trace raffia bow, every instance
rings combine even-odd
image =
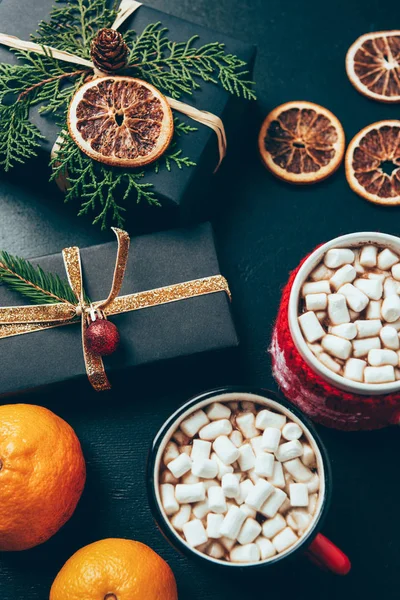
[[[106,317],[142,309],[212,293],[224,292],[231,298],[228,283],[223,276],[217,275],[127,295],[119,296],[125,273],[129,253],[130,239],[128,233],[118,228],[112,228],[117,237],[118,247],[111,290],[107,299],[89,304],[85,300],[79,247],[65,248],[62,253],[69,284],[76,298],[76,305],[66,301],[52,304],[8,307],[0,307],[0,339],[66,325],[76,324],[81,320],[82,344],[86,370],[89,381],[96,391],[106,390],[111,388],[101,356],[91,352],[86,343],[87,315],[93,310],[101,311]]]
[[[222,120],[217,116],[210,112],[198,109],[188,104],[166,96],[166,98],[171,108],[210,128],[215,132],[218,142],[219,160],[215,170],[217,171],[226,154],[227,146],[227,142],[225,130]],[[97,77],[107,75],[97,70],[92,61],[65,51],[61,51],[55,48],[23,40],[11,35],[0,33],[0,44],[4,45],[8,47],[21,50],[35,52],[42,55],[49,55],[61,61],[77,64],[91,68]],[[140,7],[142,3],[135,0],[121,0],[121,2],[117,16],[112,26],[113,29],[118,29],[126,19]],[[52,154],[55,150],[62,142],[62,136],[59,136],[53,147]],[[66,186],[61,185],[61,189]]]

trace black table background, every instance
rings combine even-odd
[[[392,0],[379,5],[372,0],[341,0],[328,4],[313,0],[218,0],[148,0],[151,6],[259,45],[259,52],[255,70],[259,100],[248,116],[241,136],[231,141],[230,154],[214,182],[213,193],[219,206],[214,219],[223,272],[230,280],[238,329],[243,343],[237,362],[215,361],[213,367],[202,367],[173,376],[166,370],[164,378],[124,376],[111,393],[98,396],[89,390],[86,381],[51,394],[42,392],[25,396],[24,401],[48,406],[75,427],[87,459],[88,479],[84,495],[72,520],[48,543],[29,552],[0,555],[0,592],[2,600],[45,600],[55,575],[69,556],[83,545],[105,537],[127,537],[147,543],[168,560],[177,578],[180,600],[235,600],[250,596],[257,587],[264,595],[279,594],[280,598],[354,598],[397,598],[400,550],[398,450],[399,432],[395,427],[372,433],[344,433],[318,427],[332,459],[334,482],[333,503],[323,531],[349,554],[354,567],[346,579],[328,575],[301,559],[278,568],[266,570],[252,579],[245,575],[225,577],[178,555],[157,531],[148,508],[144,482],[146,453],[154,434],[173,409],[196,392],[224,383],[246,383],[275,389],[267,349],[280,293],[289,272],[312,247],[337,235],[358,230],[379,230],[398,235],[399,209],[379,208],[360,199],[348,188],[342,168],[327,181],[312,187],[291,187],[272,178],[259,163],[256,149],[257,133],[263,117],[271,108],[285,101],[297,99],[314,101],[331,109],[342,122],[348,139],[364,126],[380,119],[398,118],[398,108],[369,101],[355,91],[345,77],[344,60],[347,48],[361,33],[397,27],[393,19],[398,12],[398,3]],[[75,218],[74,206],[65,206],[53,187],[45,183],[36,164],[0,180],[0,247],[24,256],[35,256],[55,252],[70,244],[89,245],[112,239],[90,225],[89,220]]]

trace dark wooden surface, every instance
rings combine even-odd
[[[26,553],[0,555],[0,592],[2,600],[45,600],[54,577],[67,558],[81,546],[104,537],[127,537],[146,542],[168,560],[177,578],[180,600],[236,600],[257,597],[350,599],[356,597],[398,599],[398,570],[400,558],[398,506],[399,491],[398,458],[399,431],[395,427],[377,432],[347,434],[318,427],[332,459],[334,482],[333,502],[324,532],[346,551],[354,564],[351,574],[343,579],[322,572],[302,559],[276,569],[267,569],[253,579],[246,575],[225,578],[178,555],[157,531],[148,508],[145,487],[146,452],[161,422],[180,404],[196,392],[224,383],[244,383],[274,388],[267,351],[271,328],[288,271],[316,244],[343,233],[359,230],[379,230],[398,235],[400,210],[376,207],[355,196],[347,186],[342,168],[329,180],[314,187],[294,188],[279,182],[264,171],[257,158],[256,139],[261,120],[273,106],[292,99],[312,100],[331,109],[342,121],[348,140],[365,125],[384,118],[398,118],[398,107],[373,103],[357,93],[347,81],[344,66],[345,51],[357,36],[365,32],[396,27],[397,2],[392,0],[380,5],[372,0],[339,0],[330,4],[312,0],[218,0],[148,0],[152,6],[259,45],[256,73],[259,100],[245,124],[245,134],[232,142],[230,155],[214,182],[213,194],[219,207],[214,219],[223,271],[229,277],[234,297],[234,309],[242,344],[238,364],[219,361],[207,369],[199,368],[153,382],[151,375],[137,379],[134,374],[123,376],[111,395],[99,397],[89,391],[85,382],[55,393],[30,394],[23,400],[48,406],[72,424],[81,440],[88,465],[88,484],[73,519],[49,543]],[[27,257],[54,252],[69,244],[90,245],[111,239],[90,225],[88,220],[76,218],[74,206],[64,206],[53,187],[40,182],[38,171],[33,166],[0,181],[0,247]]]

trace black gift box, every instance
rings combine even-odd
[[[218,161],[217,140],[215,132],[209,128],[189,119],[180,113],[176,113],[179,118],[197,128],[197,132],[180,136],[179,143],[183,156],[187,156],[196,163],[197,167],[185,167],[179,169],[173,165],[171,173],[163,166],[157,175],[150,171],[146,177],[162,200],[166,223],[186,224],[191,221],[204,219],[210,213],[209,196],[204,193]],[[197,43],[201,45],[217,41],[225,44],[227,52],[235,54],[247,62],[251,72],[255,57],[255,47],[148,7],[142,5],[121,27],[121,31],[132,28],[139,34],[148,24],[159,22],[168,29],[169,39],[176,41],[186,41],[194,35],[200,36]],[[240,118],[246,105],[245,101],[236,98],[217,85],[200,81],[201,89],[196,91],[190,96],[186,95],[180,99],[199,109],[208,111],[222,118],[228,136],[228,146],[235,143],[235,133],[239,128]],[[0,4],[0,31],[28,40],[29,36],[36,31],[38,22],[47,18],[55,0],[3,0]],[[42,149],[48,156],[59,132],[52,119],[38,113],[34,107],[31,117],[45,137],[42,143]],[[15,62],[15,58],[7,48],[0,46],[0,62]],[[157,214],[158,221],[163,219]],[[156,209],[152,209],[153,216]]]
[[[111,320],[117,325],[121,338],[121,346],[115,354],[104,359],[107,374],[112,375],[114,371],[207,353],[237,347],[238,341],[230,310],[230,301],[224,291],[112,316]],[[138,237],[132,239],[124,283],[120,295],[123,295],[219,274],[220,272],[211,225],[206,223],[193,228],[167,231]],[[1,372],[0,383],[0,396],[87,376],[83,358],[80,323],[12,337],[0,339]],[[106,299],[110,291],[116,255],[117,242],[81,249],[81,256],[85,289],[92,301]],[[46,271],[66,277],[61,253],[32,260]],[[17,306],[25,303],[18,294],[0,285],[0,306]]]

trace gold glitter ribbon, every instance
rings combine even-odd
[[[81,320],[82,344],[86,370],[90,383],[96,391],[107,390],[111,387],[106,374],[103,362],[100,356],[91,352],[86,343],[87,317],[94,311],[101,311],[106,317],[213,293],[225,292],[231,300],[229,287],[226,279],[221,275],[216,275],[123,296],[119,296],[125,273],[129,252],[130,239],[128,233],[118,228],[112,228],[117,237],[118,245],[112,285],[110,293],[107,299],[88,304],[85,300],[79,247],[65,248],[62,253],[69,284],[76,298],[76,305],[66,301],[52,304],[8,307],[0,307],[0,339],[66,325],[76,324]]]

